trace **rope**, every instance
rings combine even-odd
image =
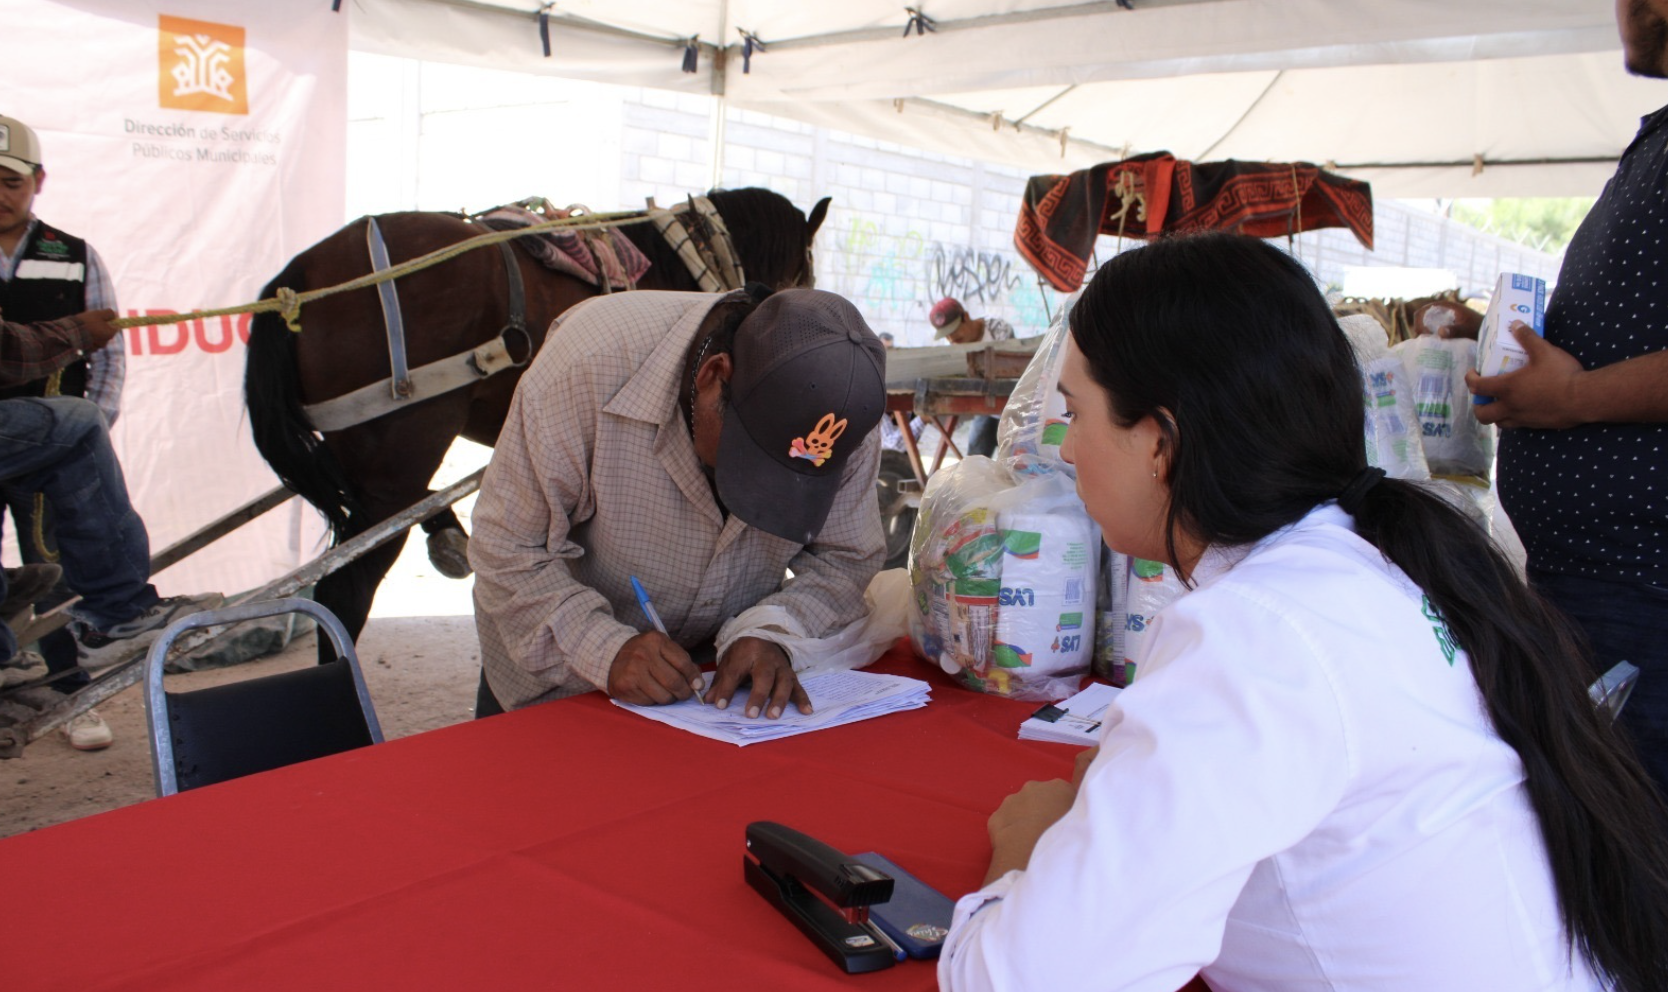
[[[1289,167],[1293,184],[1294,208],[1295,222],[1289,227],[1288,246],[1294,256],[1298,254],[1295,247],[1295,239],[1297,235],[1302,233],[1301,206],[1301,193],[1299,187],[1299,181],[1295,163],[1291,163]]]
[[[556,228],[582,230],[642,222],[648,218],[643,211],[630,211],[551,220],[524,227],[486,233],[448,246],[388,268],[333,286],[299,292],[286,287],[279,287],[274,298],[237,306],[194,311],[184,314],[137,316],[116,319],[109,323],[118,328],[159,325],[248,313],[279,312],[292,332],[300,332],[299,314],[301,305],[337,294],[368,287],[422,270],[480,247]]]

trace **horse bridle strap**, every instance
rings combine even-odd
[[[403,319],[394,280],[378,282],[377,289],[384,317],[392,374],[389,381],[394,400],[404,400],[412,396],[412,384],[408,373],[405,349]],[[385,241],[375,217],[367,217],[366,239],[373,270],[379,272],[387,270],[391,264]]]
[[[526,299],[523,279],[510,242],[499,242],[498,246],[506,268],[510,294],[508,319],[503,333],[513,329],[526,335],[525,315],[526,307]]]

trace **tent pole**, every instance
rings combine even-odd
[[[729,47],[726,42],[731,23],[729,1],[725,0],[721,7],[718,38],[712,60],[712,86],[713,102],[709,124],[710,170],[708,189],[717,189],[722,185],[725,151],[727,106],[727,82]]]
[[[707,188],[716,189],[722,185],[724,162],[727,108],[727,98],[721,94],[713,98],[712,114],[709,124],[709,142],[711,150],[709,183]]]

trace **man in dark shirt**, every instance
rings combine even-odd
[[[1503,427],[1499,450],[1499,485],[1503,504],[1526,547],[1530,581],[1583,628],[1602,670],[1624,660],[1641,668],[1639,681],[1621,716],[1658,784],[1668,793],[1668,459],[1668,246],[1668,111],[1667,107],[1649,115],[1569,247],[1546,316],[1544,341],[1519,323],[1513,330],[1529,354],[1527,367],[1493,378],[1468,374],[1471,391],[1495,400],[1476,409],[1479,420]],[[1618,15],[1628,71],[1653,78],[1668,78],[1668,0],[1619,0]]]

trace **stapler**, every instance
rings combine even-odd
[[[891,899],[894,879],[801,832],[770,821],[758,821],[747,826],[744,874],[748,883],[783,913],[847,974],[863,973],[891,967],[902,955],[901,950],[868,920],[869,907]]]

